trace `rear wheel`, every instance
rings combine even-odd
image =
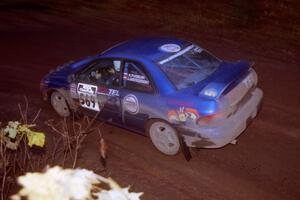
[[[148,132],[152,142],[157,149],[161,152],[167,155],[176,155],[179,151],[180,147],[180,143],[177,134],[176,130],[169,124],[163,121],[159,120],[154,120],[156,121],[151,122],[149,126],[148,127]]]
[[[54,109],[59,115],[63,117],[67,117],[70,116],[70,110],[68,106],[67,102],[63,95],[59,92],[56,91],[51,94],[51,104]]]

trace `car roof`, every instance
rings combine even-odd
[[[144,38],[139,38],[130,40],[120,43],[105,51],[101,54],[102,56],[111,57],[126,57],[139,59],[143,58],[144,60],[145,58],[152,61],[158,61],[162,59],[170,56],[174,54],[176,52],[166,51],[165,51],[160,48],[164,45],[177,45],[182,49],[191,44],[191,43],[183,40],[171,37],[142,37]]]

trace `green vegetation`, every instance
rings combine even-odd
[[[18,104],[19,111],[21,116],[19,121],[8,121],[6,127],[0,121],[0,192],[1,190],[0,200],[6,200],[17,186],[17,177],[25,173],[30,172],[41,171],[47,166],[52,166],[59,165],[63,167],[68,166],[74,169],[77,167],[77,161],[80,149],[84,140],[88,134],[94,131],[98,131],[100,139],[99,146],[101,150],[99,157],[105,159],[106,157],[105,142],[99,128],[93,125],[95,118],[91,119],[87,117],[84,117],[77,120],[73,119],[68,119],[58,120],[61,122],[56,122],[53,120],[48,120],[46,123],[47,126],[41,126],[41,122],[39,118],[40,110],[35,113],[30,112],[27,98],[25,96],[25,105]],[[28,195],[21,192],[19,196],[27,196],[29,200],[42,199],[33,197],[31,198],[29,193],[35,194],[35,192],[43,191],[49,189],[47,186],[47,182],[44,183],[45,188],[36,188],[37,190],[33,191],[31,187],[22,182],[23,187],[30,187]],[[33,127],[36,130],[38,126],[41,130],[48,130],[47,133],[52,135],[51,138],[44,132],[33,131]],[[34,183],[40,184],[42,179],[37,178]],[[28,177],[32,177],[32,175],[27,175],[25,179],[31,181]],[[34,176],[40,173],[33,173],[34,178],[40,176]],[[65,200],[74,199],[70,197]],[[65,180],[66,185],[69,180]],[[60,197],[54,199],[64,199]],[[44,177],[42,174],[40,178]],[[105,165],[103,169],[105,171]],[[58,171],[61,171],[59,167]],[[100,183],[99,181],[95,183]]]
[[[33,124],[29,124],[31,125],[25,124],[21,124],[20,122],[16,121],[9,121],[8,124],[5,129],[1,129],[0,132],[0,142],[8,148],[12,150],[16,150],[23,139],[24,136],[26,136],[29,148],[30,147],[34,145],[39,147],[43,147],[45,143],[45,134],[42,132],[31,131],[33,130],[29,129],[37,125]]]

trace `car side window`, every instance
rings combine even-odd
[[[127,61],[126,63],[125,61],[123,76],[123,84],[124,88],[131,90],[142,92],[146,92],[149,93],[153,92],[153,88],[151,83],[149,79],[146,74],[142,71],[142,67],[139,63]]]
[[[109,87],[115,87],[119,86],[120,79],[120,75],[121,61],[116,59],[117,60],[109,59],[101,59],[103,60],[98,60],[92,63],[88,66],[86,68],[78,77],[78,80],[82,82],[98,85],[105,85]]]

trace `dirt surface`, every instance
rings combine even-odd
[[[144,191],[143,199],[241,199],[300,199],[300,160],[299,156],[300,148],[300,96],[299,85],[300,69],[298,65],[300,60],[296,58],[299,53],[299,44],[282,43],[276,44],[262,39],[258,41],[256,37],[237,38],[233,35],[220,35],[210,30],[201,31],[199,27],[199,34],[176,31],[172,32],[157,27],[153,29],[148,25],[134,28],[134,20],[141,24],[140,19],[133,19],[127,24],[117,20],[122,18],[115,13],[115,18],[106,18],[94,20],[85,16],[73,20],[63,18],[59,15],[46,15],[42,13],[29,15],[25,11],[11,12],[0,12],[5,13],[0,17],[8,26],[1,24],[0,41],[0,120],[15,119],[18,115],[18,109],[16,105],[23,100],[24,94],[29,98],[30,109],[37,110],[42,107],[40,122],[49,119],[60,120],[48,104],[42,100],[39,91],[39,81],[50,69],[70,60],[96,54],[116,43],[136,36],[153,35],[173,35],[192,40],[213,52],[220,57],[228,60],[247,59],[255,61],[255,68],[259,76],[259,85],[264,91],[264,100],[262,109],[259,115],[244,133],[240,136],[237,144],[214,150],[192,149],[192,161],[186,162],[182,154],[175,156],[164,156],[154,148],[149,139],[131,132],[105,124],[103,129],[104,137],[109,145],[107,171],[99,173],[106,176],[111,176],[123,186],[130,185],[134,191]],[[79,166],[98,171],[102,169],[97,148],[97,133],[88,136],[82,148],[79,162]],[[36,19],[42,19],[47,18],[47,24]],[[126,25],[131,28],[125,29]]]

